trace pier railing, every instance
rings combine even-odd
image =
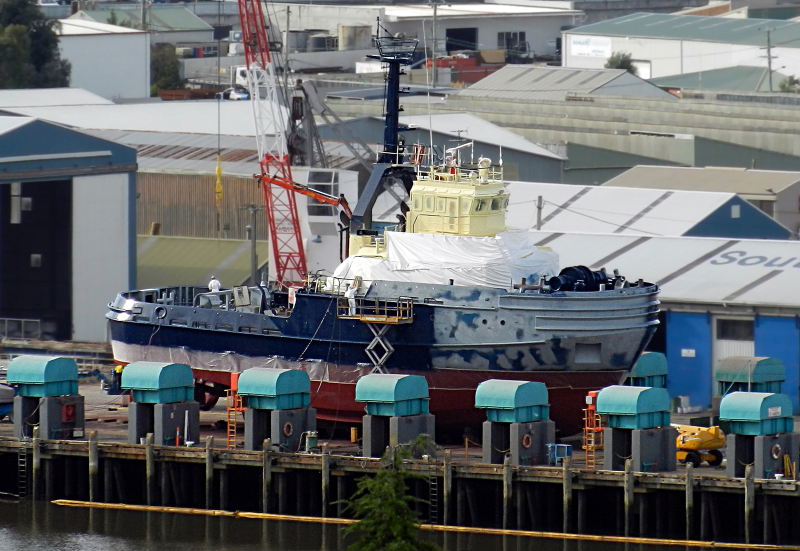
[[[37,319],[0,318],[0,338],[4,339],[21,340],[40,340],[42,335],[41,320]]]
[[[337,301],[337,319],[354,319],[368,323],[395,324],[411,323],[413,319],[413,298],[406,298],[388,299],[360,297],[350,299],[340,296]]]

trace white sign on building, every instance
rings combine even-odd
[[[570,42],[570,55],[574,56],[607,58],[611,56],[612,45],[610,37],[572,36]]]

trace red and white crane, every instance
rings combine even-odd
[[[295,195],[297,184],[293,182],[286,138],[286,129],[288,113],[282,105],[267,35],[267,22],[264,18],[261,2],[257,0],[238,0],[238,5],[246,60],[249,89],[254,115],[256,137],[261,171],[260,180],[264,195],[276,279],[285,285],[296,284],[302,281],[307,269]]]

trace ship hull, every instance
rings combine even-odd
[[[261,309],[262,313],[246,312],[227,307],[207,308],[197,306],[198,288],[168,288],[119,294],[108,315],[114,358],[122,364],[141,360],[184,363],[192,367],[198,380],[226,387],[231,385],[231,375],[259,365],[307,370],[312,381],[312,402],[321,420],[346,423],[360,423],[364,405],[355,403],[355,385],[359,377],[372,372],[375,356],[384,356],[383,371],[426,376],[430,390],[430,411],[436,415],[440,430],[475,428],[485,419],[485,413],[474,408],[474,391],[481,382],[495,378],[543,382],[549,389],[552,415],[562,435],[580,431],[585,393],[619,382],[647,345],[657,325],[658,306],[656,285],[591,293],[511,294],[498,289],[374,282],[369,291],[377,296],[414,297],[413,314],[404,324],[368,323],[361,319],[349,319],[338,310],[336,296],[320,293],[299,293],[289,315],[276,315],[280,308]],[[375,333],[383,328],[382,342],[375,344]],[[367,352],[372,343],[373,357]]]

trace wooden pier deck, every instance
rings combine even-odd
[[[795,480],[728,479],[717,473],[695,471],[690,467],[675,473],[642,473],[581,470],[579,461],[567,461],[564,467],[538,467],[482,464],[464,460],[447,450],[435,460],[408,460],[406,469],[421,476],[409,480],[409,493],[427,502],[433,495],[435,504],[419,503],[416,509],[422,521],[436,525],[569,533],[787,545],[800,543],[800,491]],[[215,448],[208,438],[204,447],[185,448],[100,442],[92,432],[88,441],[62,441],[0,437],[0,469],[5,473],[22,473],[0,477],[0,492],[50,500],[65,499],[98,502],[187,507],[345,519],[344,501],[353,495],[358,477],[375,474],[381,467],[380,460],[332,452],[324,446],[319,454],[256,452]]]

